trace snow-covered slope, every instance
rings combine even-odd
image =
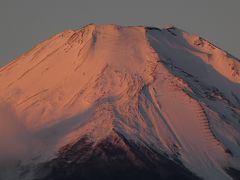
[[[108,138],[113,139],[116,146],[120,144],[122,149],[128,154],[130,161],[134,161],[132,149],[128,144],[121,139],[158,153],[178,164],[179,162],[197,176],[204,179],[231,179],[231,175],[236,174],[240,168],[240,72],[240,61],[200,37],[196,36],[174,27],[162,29],[141,26],[135,27],[125,27],[113,25],[96,25],[92,24],[77,30],[70,30],[60,33],[44,42],[6,66],[0,68],[0,98],[1,102],[0,111],[0,130],[5,132],[0,139],[0,143],[5,145],[4,151],[0,152],[0,159],[8,162],[8,157],[14,157],[21,160],[24,166],[31,167],[41,162],[48,162],[59,156],[59,150],[77,144],[82,138],[87,136],[93,144],[92,150]],[[84,153],[74,151],[84,157]],[[15,143],[16,139],[24,143]],[[5,172],[4,176],[10,178]],[[146,155],[147,150],[142,150]]]

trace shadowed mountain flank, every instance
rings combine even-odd
[[[184,167],[181,163],[177,163],[169,159],[165,156],[155,151],[150,147],[146,147],[142,145],[138,145],[133,142],[129,142],[123,135],[114,134],[108,137],[97,144],[94,143],[89,136],[82,137],[78,142],[71,146],[64,147],[59,153],[58,158],[54,159],[50,162],[39,165],[36,171],[39,172],[49,172],[44,176],[35,180],[51,180],[84,179],[88,180],[101,178],[102,179],[131,179],[135,178],[142,179],[164,179],[169,180],[178,179],[191,180],[200,179]]]

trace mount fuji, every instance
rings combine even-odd
[[[240,60],[214,45],[201,37],[187,32],[175,27],[158,28],[145,26],[127,26],[90,24],[77,30],[67,30],[54,36],[43,42],[10,63],[0,68],[0,180],[41,180],[112,179],[158,179],[171,180],[176,179],[193,180],[197,179],[216,180],[223,180],[240,179]]]

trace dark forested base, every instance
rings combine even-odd
[[[129,142],[118,134],[107,138],[95,145],[91,138],[85,137],[81,139],[73,145],[67,146],[60,151],[59,157],[49,162],[39,165],[36,171],[36,180],[93,180],[97,179],[112,180],[129,180],[127,179],[150,180],[160,179],[169,180],[193,180],[200,179],[180,164],[168,159],[167,157],[155,152],[150,148],[142,145],[138,145],[133,142]]]
[[[232,168],[226,168],[226,172],[235,180],[239,180],[240,178],[240,171],[236,169]]]

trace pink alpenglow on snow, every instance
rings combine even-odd
[[[43,180],[54,179],[64,179],[86,177],[74,170],[72,176],[67,173],[59,176],[49,171],[52,162],[57,169],[59,161],[66,163],[65,168],[77,169],[78,165],[94,157],[101,158],[111,165],[110,157],[114,156],[114,164],[120,157],[124,157],[139,169],[149,162],[156,170],[156,176],[172,178],[167,174],[163,175],[161,166],[154,162],[160,162],[163,157],[174,164],[191,175],[185,176],[190,179],[199,178],[210,180],[229,180],[238,177],[240,168],[240,61],[236,58],[202,38],[184,31],[175,27],[170,27],[162,29],[153,27],[135,26],[99,25],[91,24],[77,30],[68,30],[58,34],[43,42],[7,65],[0,68],[0,141],[1,145],[0,158],[1,162],[11,161],[10,165],[6,166],[0,162],[0,177],[7,179],[39,179]],[[34,171],[40,167],[45,164],[48,169],[41,176]],[[145,160],[141,159],[137,154],[144,154]],[[126,152],[124,156],[118,154],[120,150]],[[117,146],[118,151],[110,149]],[[85,152],[83,146],[90,149]],[[111,146],[103,144],[107,141]]]

